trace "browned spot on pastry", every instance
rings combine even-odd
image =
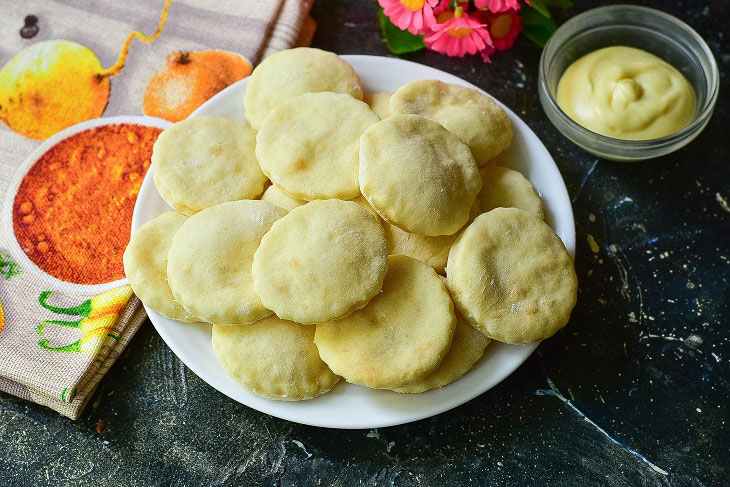
[[[297,159],[293,166],[296,171],[302,171],[306,169],[308,164],[306,160],[304,159]]]

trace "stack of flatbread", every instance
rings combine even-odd
[[[341,377],[353,384],[414,394],[443,386],[461,377],[481,358],[490,340],[527,344],[549,337],[566,324],[576,302],[577,282],[573,262],[560,239],[544,221],[542,201],[529,181],[521,174],[493,162],[512,142],[510,119],[491,98],[468,88],[429,80],[408,83],[393,93],[364,94],[360,79],[351,66],[335,54],[311,48],[297,48],[271,55],[252,72],[243,101],[248,124],[204,115],[177,123],[159,135],[152,157],[154,180],[160,195],[175,209],[145,224],[132,237],[124,256],[125,271],[135,292],[147,306],[174,320],[212,322],[213,350],[225,370],[249,391],[274,400],[311,399],[330,391]]]

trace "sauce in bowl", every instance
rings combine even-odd
[[[654,55],[640,49],[623,46],[613,46],[596,50],[578,59],[569,66],[560,79],[557,90],[557,102],[561,109],[575,122],[596,133],[613,138],[627,140],[646,140],[659,138],[677,132],[692,121],[695,112],[696,96],[691,84],[676,68]]]

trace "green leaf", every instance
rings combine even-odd
[[[530,0],[531,6],[531,8],[537,11],[543,15],[544,17],[549,18],[551,17],[549,12],[544,1],[545,0]]]
[[[543,48],[553,33],[549,31],[540,26],[534,25],[524,26],[522,33],[527,39],[534,43],[539,47]]]
[[[389,50],[394,54],[401,54],[413,52],[423,49],[425,47],[422,36],[414,35],[407,31],[398,29],[384,13],[382,8],[378,12],[379,23],[382,35]]]
[[[549,7],[553,7],[565,9],[573,7],[573,3],[572,0],[543,0],[544,4]]]
[[[544,47],[547,41],[557,28],[557,25],[553,19],[546,17],[532,8],[522,9],[521,18],[523,26],[523,33],[528,39],[536,44],[540,47]]]
[[[551,31],[555,31],[557,29],[557,25],[552,18],[546,17],[539,13],[533,8],[522,9],[521,16],[521,21],[523,25],[537,25]]]

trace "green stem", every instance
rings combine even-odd
[[[49,320],[44,321],[39,324],[36,329],[37,334],[42,334],[44,328],[48,325],[55,325],[64,327],[75,328],[79,328],[81,321],[83,321],[83,318],[76,321]]]
[[[90,299],[75,307],[63,308],[54,306],[47,303],[48,298],[52,297],[54,293],[53,291],[43,291],[39,296],[39,302],[43,307],[56,313],[63,314],[81,316],[88,316],[92,308]]]
[[[46,339],[38,341],[38,345],[42,348],[46,350],[61,352],[80,352],[80,340],[68,345],[59,347],[52,347],[47,344],[51,343]]]

